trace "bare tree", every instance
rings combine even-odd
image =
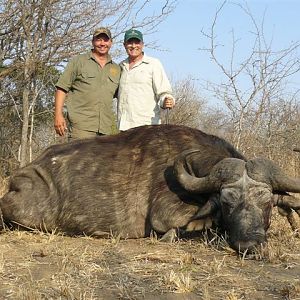
[[[196,128],[199,128],[201,124],[201,114],[204,109],[205,105],[205,101],[200,95],[195,86],[194,82],[191,77],[186,79],[178,81],[174,83],[174,94],[176,101],[176,105],[171,111],[169,115],[169,122],[172,124],[183,125]],[[167,110],[165,110],[162,115],[162,123],[166,123]]]
[[[253,139],[253,134],[263,133],[264,138],[271,135],[270,130],[273,126],[273,122],[278,122],[277,118],[274,114],[274,103],[285,103],[286,107],[298,97],[298,91],[291,96],[288,92],[287,86],[287,80],[294,74],[300,71],[300,61],[297,55],[297,51],[300,47],[299,41],[291,43],[287,48],[280,51],[272,51],[272,40],[268,43],[264,33],[264,19],[259,26],[246,2],[244,5],[236,4],[242,13],[248,17],[252,25],[253,43],[250,54],[242,62],[238,62],[236,54],[239,41],[236,37],[233,29],[232,34],[231,56],[227,65],[221,58],[218,51],[220,44],[216,35],[216,29],[219,17],[228,1],[224,1],[216,13],[211,26],[209,32],[202,32],[209,42],[209,47],[203,48],[202,50],[208,51],[211,60],[219,69],[224,76],[224,81],[220,84],[209,82],[208,89],[222,103],[229,113],[230,117],[230,122],[234,128],[231,134],[230,138],[237,148],[247,148],[248,141]]]
[[[152,16],[145,15],[145,9],[154,1],[142,0],[75,0],[31,0],[27,1],[17,0],[0,0],[0,68],[0,78],[6,78],[5,84],[2,84],[1,96],[5,96],[1,102],[9,102],[15,109],[22,125],[20,148],[20,166],[27,164],[29,152],[28,147],[32,140],[34,125],[36,104],[47,86],[53,79],[49,74],[49,68],[60,65],[74,55],[86,50],[90,45],[91,32],[98,26],[106,25],[111,27],[116,39],[127,29],[131,27],[137,27],[144,28],[146,32],[151,31],[171,13],[177,0],[168,0],[162,1],[157,12],[153,12]]]

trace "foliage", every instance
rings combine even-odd
[[[174,108],[168,112],[163,110],[162,117],[162,123],[167,123],[167,114],[169,114],[169,123],[172,124],[183,125],[196,128],[199,128],[201,123],[201,114],[205,107],[205,103],[204,99],[202,99],[191,78],[186,78],[188,79],[181,80],[174,83],[174,89],[173,93],[176,100],[176,104]]]

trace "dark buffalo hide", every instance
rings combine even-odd
[[[230,237],[230,245],[235,249],[241,251],[251,249],[265,242],[272,207],[277,204],[285,211],[292,209],[299,210],[299,201],[292,200],[287,192],[300,192],[299,180],[288,177],[273,163],[264,159],[247,160],[227,142],[219,138],[188,127],[168,125],[138,127],[116,135],[97,137],[49,147],[43,154],[30,164],[16,172],[11,178],[8,193],[0,200],[0,205],[5,222],[48,231],[58,230],[71,235],[83,234],[101,237],[117,234],[125,238],[136,238],[149,236],[151,229],[163,235],[165,239],[172,238],[175,230],[180,229],[189,231],[200,230],[211,225],[211,217],[223,229],[227,231]]]

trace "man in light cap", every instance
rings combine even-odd
[[[109,53],[112,43],[112,38],[110,30],[104,27],[95,30],[93,34],[92,41],[93,49],[86,53],[79,55],[74,58],[67,64],[66,68],[60,77],[56,85],[55,100],[55,131],[61,136],[66,135],[67,124],[63,114],[63,107],[66,98],[67,114],[70,127],[69,137],[72,139],[85,138],[91,137],[96,135],[111,134],[114,122],[114,117],[112,106],[112,101],[118,88],[120,76],[120,69],[119,65],[113,62]]]
[[[150,57],[144,54],[143,49],[144,46],[142,33],[135,29],[131,29],[125,32],[124,41],[124,46],[129,57],[120,63],[122,69],[118,95],[118,126],[119,130],[123,131],[133,127],[145,125],[155,125],[161,123],[160,112],[160,108],[166,109],[172,108],[175,103],[170,83],[162,65],[158,59]]]

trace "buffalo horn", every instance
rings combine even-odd
[[[271,161],[267,159],[261,158],[255,158],[257,159],[250,160],[247,164],[248,169],[253,169],[249,172],[257,176],[260,172],[261,177],[262,181],[269,183],[271,185],[274,192],[289,192],[300,193],[300,178],[294,178],[289,176],[284,173],[282,169]]]
[[[176,159],[174,163],[174,174],[178,181],[182,186],[185,189],[190,192],[197,193],[203,193],[212,192],[217,190],[215,183],[214,183],[209,180],[209,176],[201,177],[201,178],[193,176],[188,173],[185,168],[186,160],[187,156],[188,156],[194,153],[200,152],[200,150],[186,150],[188,151],[183,151]]]

